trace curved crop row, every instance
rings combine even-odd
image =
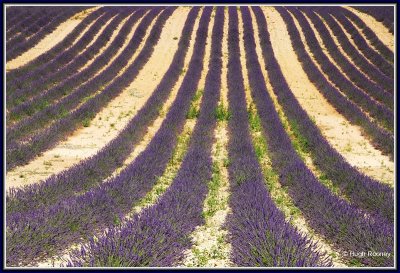
[[[15,58],[20,55],[27,50],[35,45],[45,36],[55,30],[57,26],[75,14],[87,8],[88,7],[71,7],[61,14],[53,18],[47,18],[51,20],[51,22],[42,28],[38,32],[31,36],[28,40],[18,43],[14,45],[10,45],[10,48],[6,52],[6,60],[8,61]]]
[[[328,142],[323,136],[317,126],[311,120],[302,108],[288,87],[283,75],[271,49],[266,46],[271,45],[268,32],[261,31],[260,38],[262,41],[262,48],[267,70],[270,74],[271,82],[280,102],[283,106],[288,117],[292,121],[292,125],[296,127],[307,140],[307,146],[312,155],[317,166],[335,183],[340,186],[341,190],[350,198],[351,202],[362,208],[370,211],[376,214],[379,214],[393,222],[393,213],[394,209],[393,204],[394,200],[393,191],[390,187],[368,177],[362,174],[348,163]],[[259,22],[261,30],[266,25],[266,22]]]
[[[10,30],[11,30],[15,27],[18,27],[19,23],[20,23],[25,20],[21,20],[21,18],[26,18],[32,15],[32,11],[35,10],[28,7],[9,6],[11,7],[7,7],[5,11],[6,15],[6,33],[8,34]]]
[[[113,225],[118,225],[123,217],[131,210],[133,205],[149,191],[163,171],[168,162],[176,143],[177,135],[182,131],[186,116],[190,106],[191,100],[194,96],[202,71],[208,24],[212,9],[210,7],[209,12],[205,12],[198,30],[194,50],[195,54],[191,58],[188,70],[179,89],[177,97],[170,109],[161,127],[145,150],[126,168],[117,176],[80,196],[75,196],[47,208],[29,212],[22,217],[17,214],[7,217],[7,224],[9,229],[7,235],[7,264],[33,263],[43,257],[37,253],[50,255],[66,245],[93,236],[97,232]],[[26,238],[30,238],[27,243]]]
[[[51,19],[57,16],[61,13],[66,12],[62,8],[58,7],[35,7],[33,10],[33,14],[27,18],[21,20],[21,24],[15,29],[9,31],[7,34],[6,48],[10,48],[28,39],[32,35],[40,31],[40,28],[51,22]]]
[[[286,221],[283,213],[279,211],[273,202],[265,186],[264,179],[252,145],[249,129],[245,94],[240,56],[239,43],[238,18],[236,7],[229,7],[229,23],[228,44],[229,54],[227,75],[229,108],[232,115],[228,123],[229,140],[228,145],[228,154],[230,163],[228,167],[231,186],[231,195],[229,203],[232,213],[228,215],[226,224],[229,231],[229,240],[232,246],[232,261],[238,266],[307,266],[330,265],[329,261],[321,261],[322,256],[317,251],[314,245],[310,243],[309,239],[302,235]],[[243,7],[242,12],[244,18],[243,26],[247,28],[248,20],[248,10]],[[254,59],[248,59],[247,65],[252,73],[254,68]],[[248,41],[245,32],[246,48],[248,50]]]
[[[91,41],[95,35],[107,21],[109,19],[117,13],[116,9],[100,9],[93,13],[98,15],[87,24],[78,25],[77,28],[82,32],[84,28],[91,24],[81,37],[72,45],[66,46],[63,50],[52,57],[52,59],[44,61],[42,64],[36,64],[35,67],[30,69],[14,78],[13,76],[8,77],[7,82],[7,87],[11,95],[20,89],[29,88],[33,82],[46,77],[51,73],[57,70],[62,66],[67,64],[81,52]],[[66,39],[71,42],[67,35]],[[14,71],[9,72],[11,75]],[[49,54],[47,52],[42,55]],[[41,58],[41,54],[38,58]]]
[[[393,112],[381,104],[373,100],[361,90],[353,85],[353,83],[345,77],[339,69],[330,61],[328,57],[323,51],[310,25],[302,13],[295,8],[287,7],[287,8],[295,17],[299,23],[300,27],[299,31],[302,31],[311,53],[323,72],[324,72],[326,76],[338,89],[332,89],[334,90],[343,92],[347,98],[355,103],[386,129],[393,132],[394,120]]]
[[[111,83],[121,69],[123,69],[138,48],[144,37],[146,30],[160,11],[161,10],[155,9],[143,18],[130,41],[120,54],[109,64],[110,60],[122,46],[133,25],[143,16],[146,10],[140,10],[133,15],[124,26],[108,48],[92,63],[83,70],[66,79],[59,84],[45,91],[31,100],[16,107],[14,112],[26,111],[27,117],[7,128],[7,133],[8,147],[12,147],[16,145],[18,140],[43,128],[46,124],[66,116],[68,111],[78,106],[83,98],[87,97],[94,93],[103,86]],[[94,77],[93,77],[99,70],[103,70]],[[14,115],[11,112],[9,116]],[[102,68],[107,65],[105,69]]]
[[[39,7],[29,7],[31,8],[17,9],[21,11],[19,15],[12,15],[6,14],[7,18],[6,27],[7,28],[6,35],[6,40],[7,42],[11,40],[16,36],[20,34],[23,34],[25,29],[26,29],[40,17],[44,17]]]
[[[121,166],[124,161],[146,133],[148,127],[156,118],[159,114],[161,108],[167,99],[173,87],[178,79],[184,65],[184,60],[188,50],[191,35],[198,12],[200,8],[193,8],[190,11],[182,32],[178,47],[171,64],[161,81],[152,94],[146,103],[115,139],[114,139],[95,155],[89,158],[67,170],[57,175],[54,175],[41,183],[31,185],[24,188],[11,188],[7,196],[7,214],[19,213],[46,207],[58,201],[66,199],[70,197],[75,193],[85,191],[95,185],[99,184],[102,180],[111,175],[114,170]]]
[[[69,63],[86,48],[96,34],[106,23],[109,19],[115,16],[122,11],[126,10],[127,12],[137,10],[135,9],[120,9],[113,7],[109,7],[101,13],[84,33],[72,46],[66,48],[61,52],[50,60],[26,72],[15,79],[8,81],[7,86],[12,93],[20,89],[29,88],[35,88],[33,83],[48,78],[51,73],[53,73]]]
[[[394,81],[383,73],[374,65],[367,60],[349,40],[341,26],[337,23],[329,13],[325,12],[321,12],[321,10],[314,8],[309,8],[314,12],[318,14],[324,20],[325,20],[329,27],[337,38],[343,50],[350,56],[352,60],[357,66],[360,69],[371,79],[384,88],[387,92],[394,93]]]
[[[10,94],[7,94],[7,109],[24,102],[28,99],[44,92],[49,86],[57,83],[61,80],[69,77],[73,73],[74,73],[90,59],[91,49],[99,46],[103,43],[107,42],[107,39],[100,39],[103,37],[107,37],[107,34],[100,35],[94,44],[89,48],[85,49],[101,28],[111,17],[115,16],[115,12],[106,12],[106,14],[98,19],[88,30],[74,46],[64,51],[63,54],[54,59],[52,62],[43,67],[36,69],[20,78],[19,81],[23,81],[23,86],[16,86],[11,82],[6,86],[10,90]],[[118,19],[114,19],[110,25],[115,25]],[[103,33],[111,32],[104,30]],[[121,19],[121,15],[117,17]],[[75,63],[75,67],[71,65]],[[11,114],[14,110],[10,110]],[[108,26],[107,29],[111,29]],[[81,66],[77,66],[78,63]]]
[[[32,71],[40,67],[53,60],[60,54],[72,45],[74,42],[85,29],[89,25],[99,18],[107,9],[105,7],[95,10],[97,11],[92,12],[84,19],[59,43],[53,47],[48,51],[42,54],[27,64],[21,67],[12,70],[6,73],[6,79],[7,85],[12,82],[17,82],[17,86],[21,86],[25,82],[22,80],[18,80],[19,78]]]
[[[46,91],[47,87],[53,86],[51,90],[58,90],[57,94],[63,95],[55,85],[60,83],[61,88],[66,85],[66,82],[74,82],[77,86],[79,83],[78,79],[73,75],[78,75],[77,71],[86,64],[88,60],[92,59],[109,40],[115,29],[125,17],[132,16],[138,18],[129,12],[125,13],[121,13],[115,17],[107,26],[92,45],[83,52],[82,52],[68,64],[59,68],[49,75],[31,83],[29,87],[15,91],[9,98],[10,104],[20,104],[10,109],[7,118],[10,120],[20,119],[26,114],[31,115],[39,110],[46,105],[51,103],[55,99],[54,97],[50,99],[46,95],[53,91]],[[98,21],[100,27],[109,19],[106,15],[103,20]],[[63,92],[67,92],[67,88],[63,88]],[[27,101],[25,100],[29,97],[34,97]],[[97,66],[97,69],[101,69],[101,66]],[[125,33],[121,31],[121,35]],[[95,33],[90,34],[95,35]]]
[[[363,212],[336,196],[320,183],[297,154],[281,122],[266,88],[261,70],[257,69],[253,75],[249,73],[252,97],[256,105],[265,137],[266,137],[273,167],[278,171],[281,183],[288,188],[288,192],[294,203],[302,212],[311,227],[339,249],[346,251],[378,251],[393,253],[393,225],[380,217],[365,216]],[[259,34],[261,41],[268,73],[274,92],[278,93],[281,101],[283,95],[287,101],[291,92],[283,76],[279,66],[274,56],[271,45],[264,15],[259,7],[253,7],[259,30],[261,30]],[[350,257],[361,264],[373,266],[393,266],[392,254],[389,258],[383,257]],[[255,44],[251,25],[251,18],[247,18],[243,25],[249,29],[244,40],[251,39],[251,44]],[[290,16],[283,7],[276,7],[285,20],[291,20]],[[252,52],[248,51],[247,56],[253,56],[253,65],[257,64],[257,58],[254,48]],[[293,109],[298,108],[293,105]]]
[[[394,154],[394,140],[392,135],[371,122],[369,118],[353,103],[340,93],[333,85],[328,82],[307,53],[305,49],[299,33],[290,14],[284,8],[277,8],[278,12],[281,14],[288,29],[289,34],[293,47],[298,59],[306,73],[312,83],[314,83],[325,98],[333,105],[335,109],[349,120],[353,124],[360,126],[363,130],[370,138],[375,147],[392,158]]]
[[[332,38],[327,28],[322,21],[310,8],[304,7],[299,7],[298,9],[304,12],[311,21],[319,33],[329,53],[332,57],[353,83],[366,92],[372,97],[377,100],[381,102],[392,110],[394,107],[394,99],[393,94],[386,91],[382,87],[371,80],[366,76],[360,72],[359,68],[352,64],[337,48],[338,46]]]
[[[382,56],[384,56],[390,63],[394,63],[394,54],[377,36],[364,22],[363,20],[362,20],[356,15],[352,12],[344,8],[338,8],[340,11],[342,13],[355,24],[360,28],[366,37],[370,42]],[[394,11],[392,7],[390,7],[392,15]]]
[[[383,23],[389,30],[393,35],[394,31],[394,7],[378,6],[353,6],[351,7],[360,11],[368,14],[372,16],[378,21]]]
[[[130,57],[138,47],[142,40],[146,29],[154,18],[160,11],[161,8],[155,8],[143,19],[134,36],[128,45],[120,55],[114,60],[112,64],[95,77],[80,87],[70,95],[65,97],[61,100],[42,111],[27,119],[7,131],[8,151],[7,155],[10,161],[9,167],[11,168],[25,163],[41,152],[50,148],[75,129],[85,120],[91,120],[102,107],[126,88],[132,82],[151,55],[154,47],[159,38],[163,25],[168,17],[169,11],[158,19],[149,36],[142,50],[134,61],[121,75],[117,76],[117,74],[128,62]],[[40,130],[40,127],[56,118],[56,121],[35,135],[31,136],[29,143],[23,144],[16,142],[16,139],[34,130]],[[67,112],[78,105],[83,98],[95,92],[103,85],[109,82],[102,92],[98,93],[92,98],[85,102],[71,113]],[[100,59],[106,62],[109,60]],[[92,65],[97,66],[94,62]]]
[[[189,143],[189,147],[179,171],[171,185],[155,205],[142,211],[140,215],[136,215],[121,227],[113,229],[97,240],[92,239],[88,245],[73,254],[68,266],[173,266],[183,258],[184,250],[190,247],[191,243],[189,235],[194,231],[195,227],[204,223],[202,216],[203,203],[207,192],[207,183],[211,178],[212,171],[211,144],[214,140],[214,130],[216,126],[215,111],[219,97],[221,82],[222,55],[221,50],[222,42],[220,38],[223,32],[224,8],[218,6],[215,17],[215,22],[212,34],[212,46],[209,66],[199,116]],[[200,27],[208,27],[209,17],[212,11],[212,7],[206,7],[200,22]],[[202,52],[194,51],[202,56]],[[119,245],[119,250],[113,247]]]
[[[370,47],[363,37],[349,20],[339,10],[333,9],[329,9],[328,13],[331,13],[342,25],[345,29],[351,36],[358,49],[363,53],[365,57],[369,60],[385,74],[393,80],[394,74],[394,69],[393,64],[390,63],[376,51]],[[322,8],[320,9],[326,10],[326,8]]]

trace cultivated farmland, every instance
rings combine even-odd
[[[394,6],[228,6],[7,6],[5,31],[6,61],[5,67],[6,167],[5,197],[6,267],[394,267],[395,263],[395,119],[395,45]]]

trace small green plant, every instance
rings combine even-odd
[[[215,116],[218,121],[228,121],[231,117],[231,113],[228,108],[224,107],[224,105],[222,101],[221,103],[219,103],[215,110]]]
[[[118,215],[114,215],[113,221],[114,225],[120,225],[121,223],[120,217]]]
[[[198,118],[199,114],[199,111],[196,106],[192,104],[190,107],[190,108],[186,116],[187,119],[193,119]]]
[[[228,158],[225,158],[223,161],[223,167],[227,168],[228,167],[230,166],[231,162],[232,161]]]
[[[47,166],[52,166],[52,163],[49,161],[44,161],[44,163],[43,164]]]
[[[257,131],[261,131],[261,124],[259,116],[257,114],[255,107],[253,103],[251,103],[248,110],[248,116],[250,127],[253,130],[259,132]]]
[[[82,122],[83,127],[89,127],[90,125],[91,120],[89,118],[85,118]]]
[[[71,232],[75,232],[79,230],[79,223],[77,222],[73,222],[69,224],[69,228]]]
[[[351,143],[347,143],[344,149],[346,152],[351,152],[352,151],[352,147]]]

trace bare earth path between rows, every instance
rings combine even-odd
[[[297,228],[299,232],[311,238],[313,242],[317,244],[321,252],[325,252],[333,257],[332,262],[335,267],[347,267],[340,257],[340,253],[319,234],[314,231],[309,225],[304,217],[301,213],[292,215],[290,206],[282,202],[282,203],[277,202],[278,207],[285,215],[287,221]],[[262,65],[262,71],[267,88],[267,90],[278,112],[284,112],[274,92],[265,66]],[[256,43],[256,50],[260,64],[264,64],[262,50],[260,45],[259,32],[254,13],[252,11],[251,13],[253,20],[254,35]],[[310,157],[303,155],[305,163],[310,170],[318,177],[316,174],[316,168]],[[285,191],[284,195],[286,200],[290,200],[290,205],[295,206],[289,194]],[[278,195],[276,189],[269,189],[273,199]],[[260,161],[261,165],[266,164],[271,166],[271,160],[269,157],[267,162]],[[283,195],[282,185],[279,184],[279,190]],[[246,96],[251,99],[251,95],[248,90]]]
[[[227,135],[226,122],[218,122],[215,132],[215,141],[212,145],[212,152],[213,164],[217,164],[220,171],[220,186],[216,190],[217,192],[218,205],[213,205],[218,208],[213,216],[208,216],[207,213],[211,208],[208,201],[213,195],[209,186],[209,191],[203,205],[203,211],[205,214],[205,223],[197,227],[191,235],[193,246],[185,251],[185,258],[181,263],[176,266],[181,267],[217,267],[219,268],[231,266],[229,258],[231,248],[229,243],[226,242],[227,230],[223,227],[227,215],[230,211],[228,206],[229,190],[229,185],[228,172],[223,163],[227,158],[227,145],[228,139]],[[227,43],[228,23],[229,19],[227,10],[225,9],[222,48],[221,92],[220,97],[220,101],[227,107],[227,64],[228,48]],[[210,38],[212,35],[214,20],[211,19],[209,29],[209,40],[207,43],[211,43]],[[206,77],[208,66],[204,66],[202,79]],[[210,50],[208,44],[207,46],[207,54]]]
[[[387,47],[393,51],[394,51],[394,35],[390,33],[388,29],[384,26],[382,22],[377,21],[376,19],[369,15],[365,13],[359,11],[351,7],[344,7],[351,11],[359,17],[378,37]]]
[[[114,171],[105,181],[111,177],[116,176],[133,161],[142,152],[143,152],[161,126],[170,107],[175,99],[182,82],[185,75],[182,73],[173,88],[169,97],[163,107],[161,111],[162,114],[148,127],[148,131],[141,141],[137,144],[129,156],[125,160],[122,166]],[[38,267],[48,268],[55,267],[60,267],[70,258],[69,253],[75,249],[80,249],[85,243],[74,244],[67,249],[62,255],[52,257],[38,264]],[[195,22],[187,54],[184,61],[184,70],[187,70],[193,51],[194,43],[199,22],[199,18]],[[132,214],[137,214],[144,208],[153,204],[158,200],[158,196],[153,190],[148,195],[152,197],[149,202],[144,202],[139,201],[137,205],[132,210]],[[185,133],[190,132],[193,130],[195,124],[194,120],[189,120],[185,125],[183,132]],[[186,13],[181,12],[182,20],[186,19],[189,8]],[[170,173],[165,173],[162,177],[170,177]],[[162,183],[162,187],[167,186]],[[147,195],[143,199],[147,199]],[[157,188],[157,183],[154,187]],[[172,52],[167,54],[174,54]],[[168,179],[172,181],[172,178]]]
[[[18,57],[10,61],[6,65],[6,71],[18,68],[28,63],[47,51],[63,40],[78,24],[92,12],[101,7],[99,6],[97,7],[91,8],[83,11],[73,16],[64,22],[59,25],[53,32],[46,36],[35,46],[24,53]]]
[[[129,121],[145,103],[165,73],[172,61],[173,55],[177,48],[178,42],[174,37],[179,37],[189,10],[190,9],[182,7],[177,9],[167,21],[163,30],[159,41],[155,47],[152,56],[129,87],[124,90],[124,91],[97,114],[88,127],[84,127],[79,129],[71,136],[67,140],[60,143],[54,148],[44,153],[26,165],[17,168],[7,174],[7,179],[6,188],[31,184],[48,177],[53,174],[58,173],[66,169],[97,152],[116,136],[125,126]]]
[[[373,147],[367,138],[363,136],[359,127],[351,124],[329,104],[323,96],[309,80],[299,61],[292,47],[289,35],[287,31],[285,23],[277,11],[272,7],[263,7],[263,11],[267,19],[268,25],[268,30],[271,36],[271,41],[275,55],[286,79],[292,91],[302,107],[315,121],[317,125],[330,144],[352,165],[356,167],[362,172],[380,181],[393,185],[394,175],[394,163],[389,158]]]

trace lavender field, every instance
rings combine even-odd
[[[165,267],[186,268],[278,267],[395,268],[395,111],[395,5],[367,6],[40,6],[6,5],[5,12],[5,155],[5,267]]]

